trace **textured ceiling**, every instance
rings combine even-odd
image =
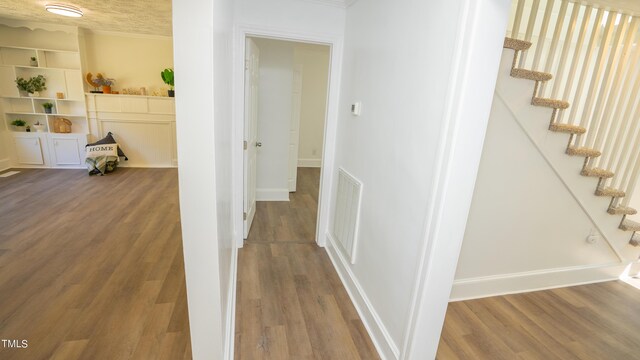
[[[77,26],[93,30],[109,31],[170,36],[172,33],[171,0],[73,0],[69,1],[59,0],[0,0],[0,17],[9,19]],[[44,5],[48,3],[65,3],[81,8],[84,13],[82,18],[72,18],[51,14],[44,10]]]

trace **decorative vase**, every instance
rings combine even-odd
[[[105,85],[103,85],[102,88],[102,92],[105,94],[110,94],[111,92],[111,86]]]
[[[44,108],[45,113],[48,114],[52,114],[52,108]]]
[[[171,97],[175,97],[175,90],[168,90],[168,96]]]
[[[33,125],[33,127],[36,131],[37,132],[44,132],[45,128],[45,125]]]
[[[30,62],[30,66],[34,67],[38,67],[38,63],[37,60],[31,60]]]
[[[31,97],[40,97],[40,93],[36,91],[32,93],[28,93],[28,96]]]

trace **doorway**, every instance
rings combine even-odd
[[[296,239],[314,242],[316,233],[318,200],[324,140],[329,76],[330,46],[250,36],[246,38],[245,59],[244,110],[245,117],[244,126],[245,149],[244,154],[244,214],[243,239],[252,239],[290,241]]]

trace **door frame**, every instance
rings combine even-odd
[[[315,240],[318,246],[324,247],[326,242],[324,231],[328,229],[330,204],[334,174],[333,173],[335,157],[336,134],[338,117],[339,93],[343,52],[343,38],[334,34],[322,34],[308,33],[250,25],[237,25],[234,31],[233,50],[233,110],[232,133],[232,201],[234,234],[237,247],[241,248],[243,244],[244,180],[244,158],[243,154],[244,130],[244,80],[245,38],[250,37],[258,37],[289,41],[326,45],[330,47],[330,57],[327,96],[327,108],[325,117],[324,138],[318,205],[318,211]]]

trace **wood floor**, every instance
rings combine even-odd
[[[101,177],[89,177],[84,170],[24,170],[19,174],[0,179],[0,339],[28,340],[28,348],[17,349],[0,348],[0,359],[172,359],[191,359],[178,198],[177,169],[143,169],[121,168],[114,173]]]
[[[442,360],[457,359],[545,359],[567,359],[621,360],[640,359],[640,290],[619,281],[608,282],[521,294],[450,303],[448,308],[437,357]]]
[[[319,178],[319,169],[309,168],[298,168],[298,191],[291,194],[290,202],[258,202],[256,217],[247,241],[239,252],[236,324],[235,358],[239,360],[268,359],[280,360],[295,359],[334,359],[338,360],[361,359],[380,359],[364,327],[324,249],[318,247],[314,242]]]

